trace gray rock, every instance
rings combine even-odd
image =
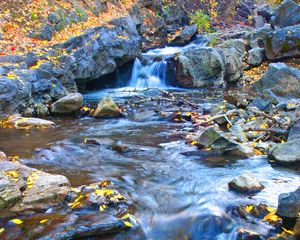
[[[300,98],[300,70],[290,67],[283,63],[271,63],[268,70],[260,80],[256,82],[253,86],[257,93],[272,101],[275,105],[281,101],[285,101],[291,98]]]
[[[122,116],[121,110],[119,108],[115,103],[112,98],[108,97],[104,97],[99,103],[96,110],[93,112],[93,116],[97,118],[103,118],[118,117]]]
[[[286,57],[295,57],[300,56],[300,24],[297,25],[283,28],[282,28],[268,34],[267,34],[265,42],[265,47],[266,57],[271,60],[280,59]]]
[[[254,174],[250,173],[245,173],[235,178],[228,184],[230,189],[240,192],[245,193],[253,193],[258,192],[264,189],[264,187],[256,178]]]
[[[262,48],[257,48],[259,47],[251,49],[248,53],[247,63],[252,66],[259,66],[262,62],[264,58],[264,49]]]
[[[223,102],[219,104],[212,107],[214,108],[211,109],[211,113],[214,117],[214,115],[218,115],[223,113],[229,110],[238,109],[235,106],[227,102]],[[221,117],[219,118],[218,118],[214,121],[217,122],[219,124],[223,124],[227,123],[227,121],[225,117]]]
[[[261,98],[256,98],[247,106],[251,107],[255,107],[259,109],[264,111],[268,111],[272,109],[272,104],[269,100]]]
[[[31,97],[30,89],[30,85],[28,83],[19,81],[16,79],[12,80],[5,77],[0,77],[0,114],[3,113],[11,114],[24,105],[28,102]]]
[[[36,103],[35,109],[36,107],[36,112],[37,116],[42,117],[43,117],[49,114],[49,110],[47,106],[43,104],[39,103],[37,105]]]
[[[282,217],[292,218],[296,218],[299,217],[300,207],[300,187],[294,192],[280,194],[278,201],[278,208],[276,214]]]
[[[16,128],[51,128],[55,126],[55,123],[51,121],[46,120],[37,118],[29,118],[21,117],[21,116],[17,114],[15,115],[14,115],[7,120],[7,124],[12,126]]]
[[[263,240],[266,239],[261,236],[256,232],[249,230],[241,228],[238,228],[237,233],[237,239],[244,240]]]
[[[298,117],[298,119],[294,121],[290,129],[289,135],[288,137],[288,141],[294,140],[298,139],[300,142],[300,117]]]
[[[6,154],[5,153],[0,151],[0,160],[6,160],[7,158]]]
[[[257,8],[257,14],[264,17],[267,22],[271,22],[270,21],[272,17],[275,13],[273,8],[269,5],[262,5]]]
[[[179,54],[177,58],[177,64],[176,79],[179,84],[184,87],[197,87],[220,86],[223,84],[224,66],[224,62],[222,57],[220,53],[216,49],[208,47],[197,47],[195,48],[189,49]]]
[[[290,141],[289,141],[286,143],[277,144],[270,149],[268,155],[269,159],[272,160],[283,163],[290,163],[299,162],[300,160],[300,150],[299,152],[300,147],[300,143],[299,139],[295,139]]]
[[[178,45],[183,45],[189,43],[196,34],[197,32],[197,26],[195,24],[190,26],[185,26],[179,35],[174,38],[171,43],[174,44]]]
[[[282,4],[276,9],[275,18],[275,24],[281,28],[294,25],[300,24],[300,5],[295,2],[296,1],[288,0],[284,0]]]
[[[204,129],[198,132],[197,131],[197,136],[195,139],[198,143],[200,146],[209,147],[215,150],[222,152],[227,152],[235,155],[242,156],[247,156],[251,154],[252,154],[251,148],[250,150],[249,147],[243,145],[231,139],[225,137],[222,133],[217,131],[213,128],[207,128],[209,129]]]
[[[265,20],[263,16],[257,15],[259,16],[254,16],[253,21],[254,21],[254,25],[256,29],[263,28],[265,24]]]
[[[228,82],[235,82],[235,81],[239,80],[243,73],[244,68],[242,60],[244,56],[246,53],[246,47],[244,41],[241,39],[230,39],[221,45],[223,60],[224,58],[225,66],[224,79]]]
[[[83,98],[81,94],[79,93],[72,93],[60,99],[54,103],[53,104],[51,109],[53,113],[66,114],[72,113],[77,111],[82,107],[83,103]]]
[[[0,174],[0,201],[1,217],[8,217],[23,214],[29,214],[36,213],[47,210],[49,207],[61,204],[64,199],[71,190],[69,181],[64,176],[48,174],[15,162],[0,161],[0,167],[2,171]],[[9,174],[13,172],[15,174]]]

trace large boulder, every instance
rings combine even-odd
[[[281,28],[294,25],[300,24],[300,5],[295,2],[296,1],[290,0],[284,0],[280,6],[276,9],[275,16],[275,24],[279,27]]]
[[[271,60],[273,60],[280,59],[286,57],[295,57],[300,56],[300,24],[297,25],[283,28],[267,34],[265,42],[265,47],[266,57]]]
[[[268,154],[269,159],[275,161],[283,163],[288,163],[299,162],[300,160],[300,150],[299,152],[300,147],[300,143],[299,139],[294,139],[296,140],[287,141],[289,142],[285,143],[278,144],[274,146],[270,149]]]
[[[235,39],[233,40],[229,40],[225,42],[221,45],[222,53],[223,58],[225,63],[224,76],[224,80],[228,82],[234,82],[240,79],[243,74],[244,66],[242,60],[246,52],[245,44],[243,40],[241,39]]]
[[[71,190],[69,180],[63,176],[48,174],[39,170],[27,167],[19,163],[6,161],[0,161],[0,167],[1,171],[0,176],[0,216],[3,217],[13,216],[19,214],[29,214],[41,212],[46,210],[50,207],[60,205]]]
[[[277,103],[281,101],[284,101],[290,98],[300,98],[300,70],[290,67],[283,63],[271,63],[268,70],[259,81],[256,82],[253,86],[257,93],[272,101],[273,103]]]
[[[210,47],[197,47],[195,48],[191,48],[178,54],[177,59],[176,73],[176,77],[178,84],[184,87],[197,87],[220,86],[223,84],[224,68],[225,68],[224,63],[222,56],[218,50]]]
[[[118,117],[122,116],[122,113],[120,109],[113,100],[112,98],[108,97],[104,97],[99,103],[96,110],[93,112],[93,116],[97,118],[105,118]]]
[[[230,189],[240,192],[245,193],[253,193],[258,192],[264,189],[264,187],[256,178],[254,174],[250,173],[245,173],[235,178],[228,184]]]
[[[28,102],[31,97],[30,87],[29,84],[23,82],[23,83],[17,79],[10,79],[6,77],[0,77],[0,115],[4,113],[11,114],[17,110],[18,108],[23,106]]]
[[[299,141],[300,139],[300,117],[296,120],[294,121],[296,122],[293,122],[292,126],[291,126],[288,138],[289,141],[298,139]]]
[[[299,217],[300,207],[300,187],[294,192],[280,194],[278,201],[278,208],[276,214],[282,217],[291,218],[295,218]]]
[[[73,93],[64,97],[53,103],[52,108],[52,112],[54,113],[65,114],[72,113],[77,111],[82,107],[83,103],[83,98],[81,94],[79,93]]]

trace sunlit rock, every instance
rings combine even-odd
[[[245,173],[235,178],[228,184],[230,189],[240,192],[245,193],[253,193],[258,192],[264,189],[264,187],[256,178],[254,174],[250,173]]]

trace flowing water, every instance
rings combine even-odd
[[[237,239],[237,228],[243,228],[255,231],[266,237],[272,233],[272,227],[263,222],[251,222],[235,217],[230,213],[232,208],[244,204],[252,204],[265,203],[276,208],[279,193],[294,191],[300,184],[299,170],[292,170],[271,166],[265,157],[254,157],[245,159],[199,151],[194,147],[185,144],[180,134],[182,129],[189,130],[192,126],[188,124],[176,124],[145,116],[142,120],[130,119],[108,119],[104,120],[89,118],[53,118],[57,125],[56,129],[32,130],[22,130],[0,129],[1,142],[0,149],[10,155],[20,155],[26,165],[38,168],[48,172],[62,174],[68,177],[74,186],[97,182],[105,178],[109,179],[120,189],[121,193],[133,201],[133,214],[138,218],[141,227],[107,238],[120,240],[129,239],[177,240],[186,239]],[[233,178],[247,171],[253,172],[265,184],[265,189],[256,195],[250,196],[235,193],[228,190],[228,183]],[[177,94],[184,94],[191,100],[199,104],[208,104],[217,102],[222,93],[217,91],[209,92],[194,90],[182,90]],[[82,143],[85,138],[108,138],[139,150],[137,151],[119,152],[105,146],[89,145]],[[141,67],[139,62],[130,84],[137,80],[140,68],[147,72],[151,84],[158,83],[151,78],[163,76],[163,62],[154,66]],[[108,91],[99,91],[84,95],[89,102],[97,102]],[[127,93],[120,91],[110,95],[119,102],[125,101],[129,97]],[[138,81],[134,87],[147,87]],[[166,86],[164,82],[159,82],[160,86]],[[17,239],[24,238],[16,233]],[[105,239],[101,237],[94,239]],[[55,229],[55,224],[51,230]]]

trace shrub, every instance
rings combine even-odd
[[[211,32],[211,22],[210,17],[201,10],[197,10],[195,13],[190,16],[191,23],[196,24],[197,27],[200,32]]]

